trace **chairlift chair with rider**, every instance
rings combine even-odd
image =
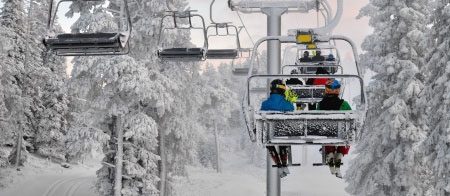
[[[295,75],[285,74],[280,74],[270,75],[266,74],[252,75],[247,79],[247,91],[244,97],[243,106],[244,115],[250,137],[255,143],[257,141],[266,146],[277,145],[282,145],[286,146],[293,145],[326,145],[343,146],[348,144],[354,137],[358,135],[361,128],[361,121],[366,104],[363,80],[360,74],[358,66],[357,53],[355,46],[349,39],[342,36],[325,36],[317,38],[325,40],[339,39],[348,41],[352,47],[354,52],[358,75],[333,74],[332,77],[338,79],[356,79],[359,83],[361,89],[360,102],[363,107],[359,107],[355,110],[347,111],[297,111],[289,112],[261,111],[254,109],[254,105],[252,102],[251,81],[257,79],[271,79],[300,78],[304,79],[309,78],[329,78],[331,75],[299,74]],[[291,32],[288,36],[271,36],[260,39],[255,45],[253,50],[256,51],[260,44],[269,40],[277,40],[281,43],[299,43],[302,35],[300,30],[296,30],[296,34],[292,36]],[[253,51],[250,68],[254,67],[255,52]]]
[[[208,42],[205,23],[204,19],[201,15],[192,13],[197,11],[195,10],[189,10],[185,11],[166,11],[167,13],[161,18],[159,35],[158,44],[159,50],[158,48],[157,54],[160,59],[164,61],[202,61],[206,59],[206,53],[208,49]],[[201,30],[203,34],[203,40],[204,38],[203,46],[199,47],[168,47],[164,42],[165,39],[163,39],[166,31],[175,29],[182,30]],[[193,22],[194,17],[200,19],[202,27],[194,27]],[[173,26],[169,26],[163,21],[167,18],[173,18]],[[187,19],[187,26],[183,26],[180,19]],[[186,41],[187,45],[190,41]]]
[[[60,56],[86,56],[109,55],[123,55],[129,53],[129,40],[132,30],[132,26],[128,6],[127,0],[117,1],[123,3],[119,6],[120,10],[114,10],[105,8],[101,8],[113,15],[118,22],[118,30],[113,32],[106,32],[84,33],[84,32],[56,34],[52,32],[59,8],[62,2],[102,2],[102,0],[61,0],[56,4],[56,8],[54,10],[54,1],[52,0],[50,6],[47,28],[47,35],[45,36],[44,43],[47,48],[53,51]]]

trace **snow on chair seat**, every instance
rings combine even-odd
[[[203,48],[170,48],[166,49],[163,49],[158,51],[158,57],[163,60],[169,60],[167,59],[174,60],[197,60],[199,61],[204,59],[204,55],[205,51]]]
[[[291,112],[281,113],[283,112],[265,111],[260,111],[255,114],[256,126],[257,132],[260,136],[263,144],[287,144],[291,145],[312,144],[320,145],[325,144],[344,144],[349,141],[351,141],[357,128],[357,114],[353,111],[313,111]]]

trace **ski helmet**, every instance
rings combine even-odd
[[[339,81],[334,79],[330,79],[326,82],[325,89],[325,94],[338,94],[340,93],[340,89],[341,85]]]
[[[271,82],[271,88],[270,86],[271,93],[274,93],[284,95],[286,88],[286,87],[282,80],[278,79],[276,79]]]

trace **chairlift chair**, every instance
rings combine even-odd
[[[76,2],[80,0],[61,0],[56,4],[55,10],[53,10],[54,2],[52,1],[50,5],[47,28],[48,28],[44,41],[45,46],[50,50],[54,51],[58,56],[87,56],[110,55],[123,55],[129,53],[129,40],[132,29],[132,25],[129,12],[127,0],[122,0],[121,10],[104,9],[114,14],[119,13],[118,25],[119,29],[114,32],[77,33],[69,33],[55,34],[52,32],[58,10],[62,2]],[[103,0],[81,0],[84,2],[100,2]]]
[[[355,54],[355,59],[358,75],[351,75],[337,74],[331,75],[300,74],[294,75],[284,74],[276,74],[270,75],[266,74],[250,75],[247,80],[247,91],[244,97],[243,104],[243,111],[249,134],[252,141],[261,143],[266,146],[277,145],[283,146],[296,145],[334,145],[332,146],[346,145],[353,140],[353,138],[359,134],[366,105],[366,98],[364,88],[363,80],[359,72],[357,56]],[[353,78],[358,80],[361,88],[361,103],[363,107],[358,107],[350,111],[295,111],[291,112],[263,111],[253,108],[251,86],[251,81],[258,78],[267,80],[272,79],[301,78],[328,78],[331,77],[341,79],[348,79]],[[271,36],[260,39],[255,45],[253,50],[256,51],[261,44],[269,40],[277,40],[281,43],[298,43],[299,38],[299,34],[295,34],[295,36],[291,35],[287,36]],[[250,70],[254,67],[255,52],[253,52],[251,61]],[[357,54],[355,45],[351,43],[354,53]],[[348,39],[341,36],[337,36],[333,38],[341,38],[347,41]],[[312,92],[308,95],[314,94],[315,89],[311,87]],[[330,39],[334,37],[324,37],[324,39]]]
[[[211,45],[210,41],[209,41],[211,37],[217,36],[221,36],[223,37],[227,36],[231,36],[235,37],[236,41],[236,47],[232,49],[211,49],[209,48],[206,54],[207,59],[235,59],[239,57],[240,42],[238,34],[238,30],[237,27],[228,23],[214,23],[207,27],[208,39],[208,43]],[[225,34],[221,34],[219,33],[219,29],[225,29],[226,33]],[[210,34],[210,29],[215,29],[214,33]]]
[[[233,59],[232,64],[232,71],[233,75],[238,76],[248,76],[250,68],[248,67],[238,67],[236,61],[238,59]],[[250,59],[252,53],[252,49],[250,48],[239,48],[239,59],[243,60],[244,59]],[[256,67],[252,69],[251,74],[257,74],[257,69]],[[259,60],[258,63],[259,65]]]
[[[158,42],[158,47],[161,49],[158,49],[157,54],[160,59],[164,61],[202,61],[206,59],[206,55],[208,48],[208,41],[204,19],[201,15],[192,13],[197,11],[195,10],[189,10],[185,11],[165,11],[168,13],[161,18],[159,37]],[[165,47],[162,39],[166,30],[171,30],[175,29],[181,29],[186,30],[199,29],[203,31],[204,43],[202,47],[182,47],[184,48],[176,47]],[[202,27],[194,27],[192,23],[192,18],[199,18],[202,22]],[[172,16],[173,20],[173,27],[169,27],[165,26],[164,19]],[[188,19],[188,26],[183,26],[178,23],[180,19]]]

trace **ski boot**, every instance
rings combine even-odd
[[[340,170],[341,162],[343,155],[342,153],[337,153],[335,159],[335,173],[336,177],[341,178],[342,178],[342,174]]]
[[[269,152],[270,156],[271,154],[272,159],[278,168],[281,168],[282,166],[282,165],[277,152],[275,147],[273,146],[268,146],[267,148]]]
[[[282,172],[287,175],[288,174],[290,174],[290,172],[288,168],[288,147],[284,146],[280,146],[280,153],[282,169]]]
[[[332,153],[328,153],[326,156],[326,162],[329,167],[331,174],[334,175],[336,174],[336,171],[334,159],[334,153],[330,152]]]

